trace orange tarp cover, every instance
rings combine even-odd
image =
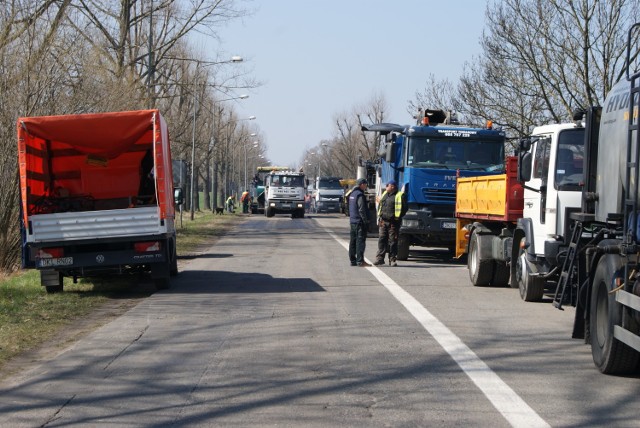
[[[92,201],[137,200],[141,186],[141,182],[148,173],[152,171],[155,187],[155,196],[161,211],[161,218],[173,217],[173,188],[168,130],[165,122],[158,110],[137,111],[19,118],[17,123],[20,176],[24,219],[26,224],[27,216],[42,211],[45,204],[51,212],[56,212],[50,202],[62,198],[84,198]]]

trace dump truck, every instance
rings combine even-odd
[[[456,256],[466,253],[470,280],[474,286],[511,286],[519,289],[522,299],[526,301],[538,301],[543,298],[547,282],[556,280],[569,244],[570,232],[567,226],[570,212],[580,210],[584,138],[584,127],[578,122],[545,125],[535,128],[529,138],[521,140],[518,157],[507,158],[505,174],[491,176],[461,177],[457,179],[456,210]],[[523,166],[529,170],[528,176],[524,177]]]
[[[292,218],[303,218],[305,213],[305,205],[304,200],[308,183],[303,172],[290,170],[282,170],[274,168],[265,178],[265,216],[272,217],[277,214],[290,214]]]
[[[498,174],[504,171],[505,133],[488,122],[484,129],[461,125],[453,112],[423,109],[419,112],[417,125],[401,125],[390,123],[381,123],[361,126],[363,131],[376,132],[385,139],[380,143],[378,170],[381,184],[393,179],[407,196],[408,212],[402,219],[398,242],[398,260],[407,260],[410,246],[437,247],[455,251],[456,220],[454,216],[456,191],[456,177]]]
[[[170,287],[170,276],[177,274],[176,238],[173,177],[169,135],[166,123],[158,110],[120,112],[19,118],[17,122],[17,135],[21,205],[21,223],[23,242],[23,267],[39,269],[42,286],[50,293],[63,291],[63,277],[77,278],[137,271],[149,272],[159,290]]]

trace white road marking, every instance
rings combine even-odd
[[[447,327],[433,315],[419,302],[376,266],[367,268],[373,275],[408,311],[442,347],[447,352],[494,406],[513,427],[551,427],[548,423],[542,418],[514,391]],[[348,251],[348,242],[340,238],[332,232],[327,230],[330,235]],[[364,259],[369,263],[369,259]]]

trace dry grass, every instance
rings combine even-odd
[[[39,272],[30,270],[0,277],[0,368],[17,355],[33,350],[54,337],[64,341],[64,331],[77,329],[83,319],[89,317],[101,308],[112,303],[121,312],[156,291],[149,282],[141,281],[139,276],[110,277],[103,280],[81,280],[75,285],[70,278],[65,278],[63,293],[48,294],[40,284]],[[214,216],[209,212],[197,213],[193,221],[189,220],[189,213],[184,213],[182,228],[178,219],[177,251],[179,256],[192,254],[202,247],[210,244],[245,217],[238,215]],[[100,324],[100,320],[90,323],[94,328]]]

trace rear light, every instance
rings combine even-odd
[[[61,248],[45,248],[39,249],[36,255],[36,258],[44,259],[45,258],[60,258],[64,256],[64,249],[60,247]]]
[[[142,242],[134,243],[134,250],[136,253],[153,252],[160,251],[161,247],[161,242],[159,241],[155,241],[151,242]]]

